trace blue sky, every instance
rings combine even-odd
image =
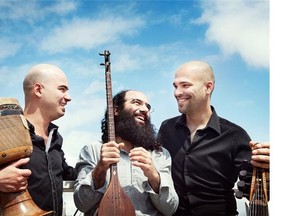
[[[16,97],[23,106],[22,80],[29,69],[39,63],[49,63],[56,64],[67,74],[72,100],[66,108],[66,113],[64,117],[56,121],[64,138],[64,149],[68,163],[73,164],[77,161],[79,151],[86,143],[100,141],[100,124],[105,108],[105,89],[104,68],[100,66],[104,59],[97,54],[107,49],[110,53],[113,87],[113,94],[124,89],[137,89],[146,93],[154,110],[152,114],[152,121],[158,129],[163,120],[179,114],[173,94],[173,79],[176,68],[189,60],[202,60],[207,62],[213,67],[216,78],[216,86],[212,98],[212,103],[219,115],[232,121],[246,129],[252,139],[260,141],[269,141],[269,89],[269,0],[235,0],[155,1],[92,1],[12,1],[0,0],[0,77],[1,97]]]
[[[195,60],[205,60],[214,68],[216,79],[216,88],[213,94],[212,103],[219,115],[236,123],[246,129],[253,140],[269,140],[269,1],[222,0],[218,1],[24,1],[1,1],[0,3],[0,75],[1,97],[16,97],[23,106],[22,80],[29,69],[39,63],[50,63],[58,65],[68,76],[72,100],[66,108],[66,113],[64,117],[56,121],[64,138],[64,148],[68,162],[75,163],[80,149],[83,145],[100,139],[100,124],[105,108],[105,85],[104,68],[99,65],[105,60],[99,54],[106,49],[111,52],[112,89],[114,94],[123,89],[137,89],[146,93],[154,110],[152,114],[152,121],[158,129],[164,119],[178,115],[178,111],[173,94],[173,79],[176,68],[186,61]]]

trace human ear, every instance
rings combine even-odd
[[[114,109],[114,115],[117,116],[119,115],[119,111],[118,106],[115,106]]]
[[[33,90],[34,88],[34,94],[39,97],[41,97],[42,93],[43,86],[39,83],[35,83],[37,84],[34,84]]]
[[[206,88],[206,92],[210,94],[211,94],[214,88],[214,83],[211,81],[209,81],[205,83]]]

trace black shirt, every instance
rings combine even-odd
[[[158,136],[160,143],[170,152],[172,159],[172,174],[176,190],[179,196],[179,206],[175,215],[233,215],[237,214],[236,207],[236,202],[233,189],[234,185],[237,179],[242,160],[246,160],[250,161],[251,155],[251,150],[249,146],[250,138],[246,131],[239,126],[227,120],[217,116],[216,112],[211,105],[213,113],[208,123],[204,129],[197,130],[192,142],[190,140],[190,132],[186,124],[186,115],[178,116],[164,121],[161,125]]]
[[[49,134],[53,129],[53,133],[50,148],[47,150],[45,150],[46,146],[43,138],[35,134],[35,130],[33,125],[28,122],[33,146],[33,151],[30,157],[29,163],[22,167],[32,170],[32,175],[28,179],[28,190],[33,200],[38,207],[44,210],[49,211],[54,211],[54,215],[58,216],[62,215],[63,202],[62,198],[63,188],[63,180],[74,180],[78,177],[75,169],[67,164],[64,155],[62,148],[62,144],[63,140],[61,135],[58,132],[58,127],[51,123],[48,128]]]

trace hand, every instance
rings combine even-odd
[[[0,191],[5,192],[16,192],[26,190],[28,185],[27,180],[30,175],[31,175],[31,171],[28,169],[21,169],[19,168],[20,166],[28,163],[29,159],[30,158],[23,158],[4,167],[0,169]]]
[[[112,141],[109,142],[102,145],[101,150],[100,159],[98,164],[107,170],[110,166],[111,164],[118,163],[120,160],[120,148],[123,148],[124,144],[125,143],[121,143],[117,144],[116,142]]]
[[[160,177],[153,163],[151,153],[142,147],[137,147],[132,149],[131,148],[129,155],[133,165],[138,167],[141,168],[145,176],[147,177],[150,184],[154,191],[157,193],[159,192],[160,181]]]
[[[92,174],[95,189],[97,189],[103,186],[105,182],[107,170],[110,168],[110,165],[117,163],[120,161],[120,148],[124,148],[124,143],[119,143],[118,145],[115,141],[110,141],[110,142],[102,144],[101,149],[100,155],[100,159],[97,164],[95,168],[93,169]]]
[[[262,168],[269,169],[270,165],[270,143],[268,142],[261,142],[261,143],[253,141],[249,141],[251,142],[249,143],[252,150],[251,164],[257,167]]]

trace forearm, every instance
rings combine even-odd
[[[154,205],[158,210],[160,212],[164,215],[173,215],[176,211],[179,203],[179,199],[173,185],[173,182],[170,176],[162,173],[161,175],[160,173],[160,178],[163,179],[163,180],[159,186],[159,193],[157,194],[150,193],[150,198]]]
[[[99,201],[100,201],[103,194],[98,192],[93,189],[93,187],[89,187],[88,185],[79,185],[81,186],[77,186],[74,191],[74,202],[76,207],[82,212],[86,212],[90,210],[96,206]]]
[[[93,170],[92,173],[92,177],[94,184],[94,186],[96,190],[102,187],[104,184],[106,180],[106,177],[107,169],[105,169],[98,164],[97,165]]]
[[[157,171],[152,175],[150,175],[152,176],[148,178],[148,181],[154,192],[158,194],[159,192],[160,183],[161,181],[159,173]]]

